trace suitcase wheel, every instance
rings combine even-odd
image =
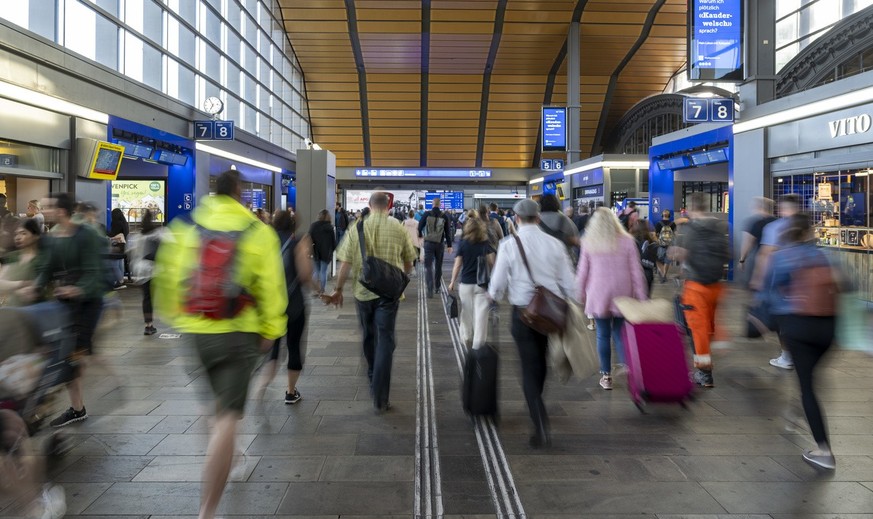
[[[634,403],[637,408],[640,412],[642,414],[647,414],[647,412],[645,409],[644,405],[640,401],[634,400]]]

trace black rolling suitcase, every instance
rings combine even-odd
[[[496,310],[492,309],[489,318],[489,341],[479,349],[472,349],[467,353],[464,368],[464,377],[462,389],[463,410],[472,416],[489,416],[496,417],[498,413],[497,395],[498,375],[498,355],[493,343],[496,332]]]

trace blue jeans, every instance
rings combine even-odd
[[[624,322],[624,318],[620,317],[613,317],[609,318],[595,318],[596,330],[597,346],[600,362],[600,371],[603,375],[611,373],[611,339],[615,346],[619,363],[624,364],[624,346],[621,333]]]
[[[370,301],[356,301],[357,312],[363,336],[363,352],[368,364],[368,375],[375,407],[380,408],[389,403],[390,384],[394,350],[396,344],[395,339],[396,319],[399,307],[399,300],[390,300],[386,298],[380,298]]]
[[[327,276],[329,263],[326,261],[317,260],[319,261],[315,261],[315,269],[314,276],[320,287],[321,292],[325,291],[327,280]]]

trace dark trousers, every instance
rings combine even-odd
[[[787,346],[792,356],[800,385],[803,408],[815,441],[819,444],[827,444],[828,440],[825,422],[817,399],[814,390],[814,371],[816,366],[831,346],[835,333],[835,317],[815,317],[792,315],[785,315],[777,317],[781,338]]]
[[[368,372],[374,404],[378,408],[384,407],[389,401],[391,374],[395,344],[396,319],[400,301],[381,298],[370,301],[356,301],[357,312],[363,336],[363,352],[368,364]]]
[[[76,345],[75,349],[77,356],[86,355],[91,355],[93,352],[93,337],[102,314],[103,306],[103,299],[80,300],[76,299],[74,300],[63,300],[69,309],[72,323],[73,323],[72,330],[75,337]]]
[[[547,371],[547,362],[546,358],[548,342],[548,337],[532,329],[521,321],[519,308],[515,307],[512,314],[511,332],[518,348],[522,371],[523,392],[529,408],[529,412],[537,434],[543,437],[548,436],[548,417],[542,397]]]
[[[145,323],[151,323],[153,320],[153,309],[151,293],[150,286],[150,279],[142,284],[142,310]]]
[[[307,313],[305,309],[295,317],[288,316],[287,332],[286,337],[286,346],[289,352],[287,364],[287,369],[291,371],[302,371],[305,358],[306,349],[303,343],[303,338],[307,320]],[[270,360],[278,360],[282,338],[281,338],[275,340],[270,355]]]
[[[438,243],[425,241],[424,244],[424,258],[426,273],[426,281],[428,294],[431,294],[440,289],[442,277],[442,269],[445,246],[442,242]]]

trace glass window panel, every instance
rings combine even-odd
[[[231,59],[237,62],[241,62],[241,39],[236,33],[232,31],[228,31],[227,36],[227,44],[226,53],[229,55]]]
[[[193,66],[196,66],[196,37],[195,33],[186,27],[179,24],[178,37],[178,51],[177,55],[185,62]]]
[[[776,68],[777,74],[799,51],[799,45],[796,43],[794,43],[776,52]]]
[[[205,50],[205,67],[201,67],[201,69],[207,76],[210,79],[217,82],[221,82],[221,57],[218,51],[208,45]]]
[[[262,113],[258,115],[258,136],[266,140],[270,140],[271,136],[271,119],[267,116]]]
[[[186,20],[190,23],[196,25],[194,22],[197,20],[197,10],[198,4],[196,1],[188,0],[165,0],[166,3],[171,10],[177,14],[184,20]]]
[[[257,98],[256,82],[249,75],[243,75],[243,83],[242,98],[246,101],[252,104],[256,104],[257,101],[256,96]]]
[[[267,33],[263,31],[259,31],[259,44],[258,49],[260,54],[268,58],[269,58],[271,51],[272,43]]]
[[[275,121],[270,121],[270,141],[277,145],[281,145],[282,133],[282,129],[280,124]]]
[[[268,90],[261,86],[262,87],[258,87],[258,107],[260,111],[266,114],[270,114],[271,110],[270,104],[271,96]]]
[[[179,66],[179,76],[178,98],[181,101],[192,106],[198,106],[196,92],[196,76],[195,72],[183,66]]]
[[[228,0],[228,10],[226,18],[231,27],[240,28],[242,12],[240,7],[235,0]]]
[[[241,108],[241,114],[242,128],[254,134],[257,130],[256,122],[257,118],[257,113],[252,107],[247,104],[243,104]]]
[[[90,0],[94,3],[99,7],[114,16],[118,17],[118,0]]]
[[[776,0],[776,15],[777,19],[782,17],[788,14],[793,11],[795,11],[801,7],[801,0]]]
[[[840,9],[839,0],[818,0],[818,2],[811,4],[808,8],[801,11],[801,26],[806,34],[820,30],[837,22],[840,18]]]
[[[227,66],[227,79],[225,84],[228,91],[237,95],[241,95],[241,70],[236,64],[228,63]]]
[[[245,17],[244,23],[245,29],[244,35],[246,40],[255,48],[257,48],[258,42],[258,35],[257,26],[254,20],[249,17]]]
[[[268,62],[262,59],[258,59],[258,64],[259,80],[267,89],[272,89],[271,76],[272,78],[271,69]]]
[[[143,82],[143,49],[144,45],[143,41],[132,33],[125,31],[125,46],[124,69],[124,74],[132,79]]]
[[[292,106],[295,111],[299,113],[301,112],[302,104],[302,97],[299,93],[295,92],[291,95],[292,101]]]
[[[179,72],[181,67],[177,61],[169,57],[167,61],[166,81],[165,85],[166,87],[164,92],[171,97],[178,99],[179,97]]]
[[[163,11],[159,5],[152,0],[146,0],[143,6],[144,31],[143,35],[155,42],[161,45],[163,30]]]
[[[67,48],[92,60],[96,58],[96,21],[97,17],[96,12],[76,0],[66,0],[65,9],[65,40],[64,44]]]
[[[4,5],[0,13],[0,17],[12,23],[55,42],[55,24],[57,15],[56,0],[20,0],[10,5]]]
[[[205,0],[205,2],[209,4],[213,7],[214,7],[216,11],[220,13],[221,11],[221,5],[222,1],[220,0]],[[192,0],[188,0],[186,1],[190,1]]]
[[[777,48],[785,44],[798,39],[798,29],[797,24],[798,14],[795,13],[777,23],[776,28],[776,44]]]
[[[202,11],[201,22],[199,29],[200,34],[205,36],[207,40],[217,46],[221,46],[221,22],[217,15],[210,9],[204,8]]]
[[[257,66],[257,53],[252,48],[247,45],[244,45],[243,54],[244,60],[243,58],[242,64],[248,71],[254,75],[258,74],[256,68]]]
[[[238,126],[242,127],[238,122],[242,120],[241,115],[241,104],[239,99],[235,95],[231,95],[227,97],[227,98],[224,116],[226,119],[236,121]]]

